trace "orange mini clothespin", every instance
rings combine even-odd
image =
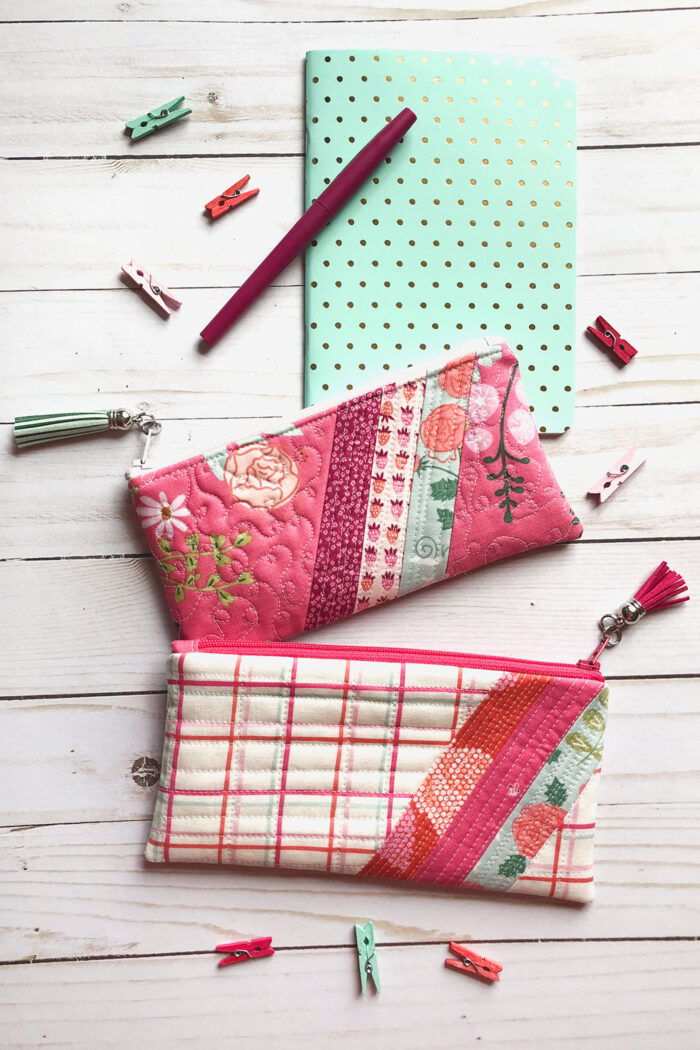
[[[219,968],[253,959],[272,956],[275,952],[271,945],[271,937],[266,938],[257,938],[250,941],[246,941],[217,945],[216,952],[231,953],[217,963]]]
[[[225,212],[239,205],[259,193],[259,189],[253,189],[242,193],[242,187],[248,183],[250,176],[246,175],[218,196],[206,204],[205,208],[210,214],[212,219],[217,218]]]
[[[636,447],[632,447],[625,452],[616,462],[588,491],[588,495],[598,496],[600,504],[604,502],[640,467],[645,463],[645,459],[638,451]]]
[[[154,274],[150,273],[143,267],[139,265],[132,259],[130,263],[121,267],[123,273],[131,279],[138,287],[142,289],[148,299],[168,316],[182,305],[181,300],[177,299],[162,282],[158,280]]]
[[[502,970],[502,965],[478,955],[465,945],[461,945],[455,942],[450,942],[449,949],[459,958],[455,959],[445,958],[445,967],[476,977],[489,982],[499,982],[499,975]]]
[[[627,364],[638,351],[628,342],[622,339],[617,331],[600,315],[596,319],[596,327],[588,326],[587,331],[590,335],[614,353],[623,364]]]

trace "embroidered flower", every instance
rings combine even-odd
[[[487,421],[498,409],[500,402],[497,390],[488,384],[481,383],[475,385],[471,392],[468,407],[469,418],[472,423],[481,423]]]
[[[513,821],[512,830],[514,840],[520,854],[526,857],[534,857],[545,843],[553,832],[561,828],[567,812],[562,808],[544,802],[536,805],[524,806],[519,816]]]
[[[441,371],[438,376],[438,384],[447,394],[455,398],[463,398],[468,396],[470,391],[474,366],[474,359],[469,359],[456,364],[449,366]]]
[[[156,525],[156,538],[160,538],[164,535],[169,538],[173,537],[175,528],[184,532],[188,528],[181,519],[192,515],[190,511],[185,505],[185,495],[179,494],[171,503],[164,492],[160,492],[158,501],[148,496],[143,496],[140,504],[136,509],[137,515],[141,518],[144,529]]]
[[[529,409],[525,408],[519,408],[512,412],[509,417],[507,423],[508,430],[513,438],[521,445],[529,443],[535,435],[535,425]]]
[[[297,492],[300,481],[298,468],[290,456],[283,450],[263,442],[256,442],[244,446],[231,452],[224,466],[224,479],[234,499],[254,507],[274,508],[285,503]]]
[[[446,404],[437,407],[428,415],[421,425],[420,435],[427,450],[427,456],[440,462],[457,459],[456,451],[461,447],[467,425],[467,414],[461,406],[454,404]]]

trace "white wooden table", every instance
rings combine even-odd
[[[2,185],[0,283],[4,512],[2,518],[2,911],[0,1044],[15,1047],[330,1046],[388,1048],[518,1047],[695,1048],[700,1044],[700,675],[699,364],[697,320],[700,12],[690,0],[484,0],[473,12],[447,0],[432,12],[416,0],[385,4],[353,0],[0,0]],[[122,475],[140,447],[137,435],[101,437],[15,454],[10,427],[14,414],[151,402],[166,422],[158,454],[165,460],[220,442],[301,405],[302,268],[295,264],[214,354],[197,355],[197,334],[224,298],[300,213],[303,175],[303,58],[307,48],[393,46],[492,50],[568,56],[579,85],[579,257],[576,427],[547,443],[560,480],[587,527],[581,543],[493,567],[325,631],[328,640],[409,644],[418,629],[425,644],[575,661],[593,648],[598,617],[623,601],[662,557],[686,576],[696,600],[641,624],[604,662],[612,689],[597,842],[597,901],[585,910],[524,899],[485,899],[345,880],[184,867],[147,871],[142,855],[154,795],[138,774],[140,759],[161,753],[164,658],[172,632],[151,562],[129,507]],[[133,255],[161,271],[185,302],[166,324],[118,280],[119,265]],[[502,984],[490,988],[444,971],[445,943],[469,938],[504,965]],[[174,130],[131,147],[122,122],[182,92],[195,111]],[[647,466],[607,504],[597,509],[584,495],[617,452],[637,443],[648,452]],[[358,998],[352,923],[374,919],[383,987],[379,997]],[[211,228],[200,211],[205,200],[249,171],[262,192],[256,201]],[[581,334],[601,311],[638,345],[638,358],[621,370]],[[218,972],[212,950],[219,941],[273,935],[276,959]],[[504,615],[518,627],[501,638]]]

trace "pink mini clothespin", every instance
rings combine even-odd
[[[627,364],[638,351],[628,342],[622,339],[619,334],[602,316],[597,316],[596,321],[596,327],[588,326],[587,331],[590,335],[614,353],[623,364]]]
[[[218,966],[223,967],[252,959],[273,956],[275,952],[271,945],[271,937],[251,939],[253,940],[217,945],[216,952],[230,953],[223,959],[219,961]]]
[[[502,970],[502,965],[478,955],[466,946],[451,941],[449,948],[458,958],[454,959],[449,958],[445,959],[445,967],[476,977],[489,982],[499,982],[499,975]]]
[[[246,175],[222,193],[205,205],[205,209],[210,213],[212,219],[215,219],[225,212],[243,203],[244,201],[253,197],[259,193],[259,189],[253,189],[242,193],[242,187],[248,183],[250,176]]]
[[[137,286],[143,290],[148,299],[168,316],[182,305],[181,301],[176,298],[163,283],[158,280],[154,274],[150,273],[132,259],[129,265],[122,265],[121,269]]]
[[[588,491],[589,495],[598,496],[600,504],[604,502],[640,467],[645,463],[645,458],[638,452],[637,448],[633,447],[627,450],[616,462]]]

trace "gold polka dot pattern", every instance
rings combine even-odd
[[[481,334],[505,335],[519,353],[539,431],[567,430],[573,419],[575,294],[575,102],[573,81],[557,73],[554,61],[463,53],[360,51],[314,51],[307,54],[307,203],[311,202],[380,127],[408,105],[417,113],[418,121],[366,185],[306,251],[306,404],[345,392],[390,368],[414,364]]]

